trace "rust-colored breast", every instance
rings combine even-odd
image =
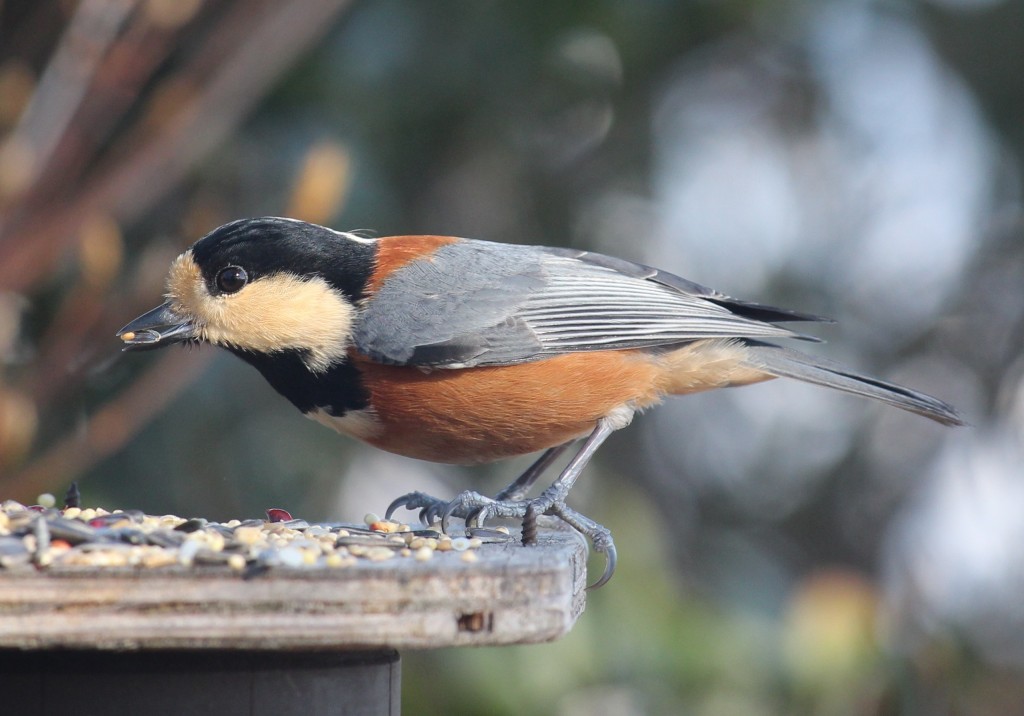
[[[664,368],[640,351],[604,351],[564,355],[519,365],[462,369],[438,369],[426,373],[416,368],[379,365],[356,357],[381,430],[366,441],[382,449],[407,456],[439,462],[464,463],[486,462],[545,449],[591,432],[598,419],[625,405],[642,409],[661,398]]]
[[[429,235],[421,236],[401,236],[383,237],[377,243],[376,266],[367,287],[369,292],[375,292],[389,275],[416,259],[428,259],[431,254],[441,247],[459,241],[456,237]]]

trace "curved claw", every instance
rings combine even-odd
[[[414,495],[420,494],[418,493],[411,493],[404,495],[397,498],[390,503],[385,512],[384,519],[387,520],[391,520],[392,516],[397,509],[408,506]]]
[[[474,518],[482,511],[489,511],[495,503],[492,499],[471,491],[467,491],[460,494],[450,502],[443,506],[440,515],[442,530],[446,535],[449,531],[448,527],[451,516],[465,519],[467,530]]]
[[[617,552],[610,531],[589,518],[566,506],[564,502],[555,502],[550,509],[550,513],[557,516],[590,540],[594,551],[606,555],[606,563],[604,571],[600,578],[593,584],[588,586],[587,591],[599,588],[607,583],[613,575],[617,564]],[[524,537],[526,529],[526,523],[524,519]]]
[[[480,528],[484,526],[484,523],[490,515],[490,510],[488,505],[482,505],[468,514],[465,520],[467,528],[473,527]]]
[[[441,510],[446,507],[449,503],[419,491],[411,492],[396,499],[390,504],[385,512],[385,519],[390,520],[395,511],[401,508],[412,510],[419,510],[418,517],[423,524],[429,525],[438,518]]]
[[[609,543],[602,549],[595,544],[595,551],[604,552],[606,555],[606,563],[604,571],[601,577],[593,584],[586,587],[587,591],[595,590],[603,586],[609,582],[615,571],[617,564],[617,551],[613,543]]]
[[[441,510],[447,506],[447,504],[439,501],[424,507],[420,512],[420,519],[423,524],[430,525],[438,521],[441,515]]]
[[[457,498],[445,506],[440,518],[441,528],[442,534],[449,534],[449,525],[450,519],[460,504],[460,500]]]

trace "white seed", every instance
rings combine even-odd
[[[247,545],[252,545],[259,541],[263,538],[263,533],[260,527],[239,527],[234,530],[233,537],[242,544]]]
[[[386,547],[374,547],[367,550],[365,554],[366,558],[372,561],[383,561],[391,559],[395,556],[395,551]]]
[[[282,565],[289,567],[301,567],[307,564],[305,555],[303,550],[292,547],[286,547],[278,552],[278,557]]]
[[[186,540],[178,550],[178,561],[185,566],[192,566],[196,555],[203,546],[199,540]]]

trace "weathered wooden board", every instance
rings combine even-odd
[[[463,645],[490,645],[549,641],[567,633],[583,610],[586,579],[586,545],[580,536],[571,531],[544,529],[538,546],[524,547],[520,543],[486,544],[475,551],[478,561],[467,563],[458,552],[439,553],[425,563],[407,558],[374,563],[367,561],[342,569],[273,569],[247,579],[225,568],[98,569],[21,570],[0,573],[0,648],[39,649],[66,648],[132,649],[343,650],[393,648],[432,648]]]

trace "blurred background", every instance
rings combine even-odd
[[[573,494],[573,505],[613,529],[622,561],[611,585],[589,595],[586,613],[568,638],[551,645],[403,654],[406,714],[701,714],[1024,714],[1024,213],[1021,202],[1024,113],[1024,3],[1019,0],[593,0],[586,2],[267,0],[1,0],[0,34],[0,497],[29,501],[79,480],[87,504],[221,519],[259,517],[272,505],[310,519],[360,520],[410,488],[452,495],[465,488],[498,489],[529,460],[472,469],[420,463],[376,452],[304,420],[243,363],[209,348],[123,356],[113,333],[159,300],[170,259],[220,223],[251,215],[282,215],[375,234],[428,233],[593,249],[664,268],[738,297],[832,316],[817,350],[873,374],[935,394],[961,407],[973,426],[956,430],[853,398],[785,381],[671,401],[612,437]]]

